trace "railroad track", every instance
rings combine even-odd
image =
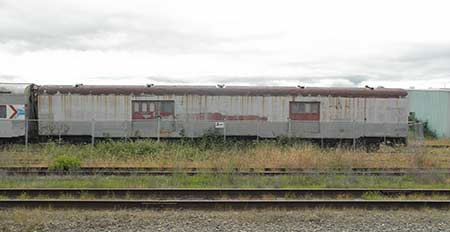
[[[429,145],[425,145],[425,147],[432,148],[450,148],[450,145],[444,144],[446,145],[440,144],[435,144],[431,145],[431,144]]]
[[[362,200],[357,198],[367,193],[376,192],[382,196],[404,196],[415,194],[422,196],[450,196],[450,189],[437,190],[433,189],[0,189],[0,193],[8,199],[0,199],[0,208],[8,208],[17,207],[32,208],[36,207],[43,208],[76,208],[107,209],[130,208],[159,209],[171,208],[176,209],[238,209],[261,208],[314,208],[321,207],[344,208],[439,208],[450,209],[450,200]],[[112,199],[75,199],[85,193],[92,194],[92,197],[114,196]],[[333,197],[342,196],[343,194],[355,198],[351,200],[323,199],[324,197]],[[73,199],[42,199],[43,196],[52,197],[57,197],[62,195],[66,198],[70,197]],[[119,199],[124,196],[131,197],[146,197],[146,199]],[[317,197],[322,199],[298,199],[302,197]],[[25,195],[30,199],[23,199]]]
[[[11,208],[15,207],[26,208],[54,208],[109,209],[141,208],[144,209],[233,209],[278,208],[288,209],[311,208],[362,208],[366,209],[381,208],[395,209],[400,208],[431,208],[450,209],[450,201],[444,200],[77,200],[33,199],[31,200],[0,200],[0,208]]]
[[[112,175],[121,176],[137,176],[148,175],[159,176],[182,175],[197,175],[201,174],[224,175],[253,175],[257,176],[261,175],[265,176],[286,175],[330,175],[381,176],[423,175],[428,174],[450,175],[450,168],[437,168],[429,169],[407,168],[323,168],[317,169],[313,168],[309,169],[303,168],[246,168],[240,169],[196,168],[150,168],[122,167],[84,167],[72,170],[52,170],[47,167],[0,167],[0,175],[35,175],[39,176],[60,175],[80,175],[84,176],[95,175],[103,175],[108,176]]]
[[[86,196],[100,198],[110,197],[115,198],[125,197],[130,198],[136,198],[137,197],[149,199],[170,199],[174,198],[181,199],[207,199],[240,198],[251,199],[268,198],[326,198],[345,197],[360,198],[367,194],[377,194],[380,196],[388,197],[409,196],[413,195],[422,196],[445,196],[450,198],[450,189],[389,189],[373,188],[369,189],[359,188],[305,188],[287,189],[265,188],[170,188],[0,188],[0,195],[4,197],[13,198],[19,198],[24,196],[31,197],[50,197],[57,198],[61,197],[68,198],[66,197],[78,198],[82,196]]]

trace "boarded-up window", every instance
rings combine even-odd
[[[133,102],[133,113],[138,112],[140,112],[140,107],[139,109],[140,105],[139,102]]]
[[[172,101],[164,101],[159,103],[159,112],[160,116],[164,117],[166,116],[170,116],[174,114],[174,102]]]
[[[164,118],[173,118],[174,114],[174,101],[155,101],[139,100],[135,100],[137,101],[133,101],[132,107],[133,105],[132,113],[133,111],[132,119],[137,119],[135,120],[144,119],[155,119],[159,117]]]
[[[7,117],[6,106],[7,105],[0,105],[0,119],[5,119]]]
[[[320,119],[320,103],[318,102],[290,102],[290,119],[293,120],[315,121],[321,120]]]

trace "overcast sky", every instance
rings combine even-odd
[[[308,86],[361,86],[365,85],[408,88],[412,86],[419,88],[450,88],[450,4],[445,1],[356,0],[324,1],[244,1],[184,0],[138,1],[130,0],[124,1],[40,0],[0,0],[0,82],[30,82],[40,84],[72,84],[76,83],[93,84],[210,84],[223,83],[231,85],[295,85],[300,84]]]

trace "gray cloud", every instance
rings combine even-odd
[[[105,80],[105,79],[113,81],[128,79],[131,77],[128,76],[94,76],[96,77],[91,77],[87,79],[90,80],[94,81],[98,80]]]
[[[86,9],[69,8],[71,6],[63,6],[60,13],[57,7],[48,9],[37,9],[33,12],[25,7],[19,7],[3,2],[0,9],[0,44],[7,45],[16,51],[41,50],[48,49],[81,50],[145,50],[153,52],[169,51],[182,52],[187,52],[206,48],[223,41],[224,38],[220,38],[197,31],[188,31],[181,25],[163,17],[153,15],[151,9],[148,15],[139,15],[128,13],[120,13],[92,12]]]
[[[20,52],[42,50],[95,50],[106,51],[110,50],[141,51],[160,53],[191,53],[195,52],[208,53],[220,52],[224,54],[261,54],[264,50],[252,48],[244,48],[237,51],[228,51],[221,48],[222,44],[272,38],[279,35],[269,34],[264,34],[253,36],[217,36],[206,28],[194,28],[188,27],[181,21],[173,20],[170,16],[158,14],[156,9],[151,9],[145,14],[136,14],[129,12],[110,12],[96,11],[63,4],[54,6],[45,6],[35,9],[30,9],[21,5],[17,6],[10,2],[5,1],[0,6],[0,45],[5,45],[11,51]]]
[[[176,78],[164,76],[149,76],[145,78],[145,79],[149,81],[150,84],[154,82],[165,83],[177,84],[182,83],[186,84],[190,82],[185,79],[187,78]]]
[[[0,81],[3,82],[15,82],[20,81],[21,78],[19,76],[13,75],[4,74],[0,74]]]
[[[446,78],[450,78],[450,46],[446,44],[417,44],[409,46],[407,50],[392,57],[381,57],[374,61],[365,61],[360,64],[360,69],[366,70],[365,74],[376,80],[426,80]]]
[[[413,62],[428,63],[437,61],[441,60],[450,61],[450,44],[417,44],[419,45],[411,46],[410,50],[398,58],[400,61],[409,62]]]
[[[165,12],[149,7],[148,11],[111,9],[116,7],[95,8],[85,3],[70,2],[66,0],[52,1],[43,0],[38,2],[17,0],[0,0],[0,52],[5,49],[7,53],[18,52],[35,52],[36,56],[25,56],[21,61],[34,63],[40,51],[53,50],[74,50],[79,54],[91,54],[83,51],[94,51],[93,55],[98,55],[97,51],[112,51],[111,56],[118,60],[124,54],[130,57],[129,64],[137,60],[136,70],[140,68],[139,72],[129,71],[131,76],[107,76],[115,71],[114,67],[106,67],[92,68],[92,73],[80,72],[89,77],[79,77],[84,80],[110,80],[111,82],[132,79],[160,83],[189,83],[206,81],[210,83],[269,85],[283,83],[295,83],[306,85],[328,84],[335,86],[360,86],[371,81],[412,80],[443,79],[450,78],[450,44],[412,44],[407,41],[401,45],[386,42],[386,48],[368,49],[367,54],[357,51],[361,47],[355,46],[355,56],[352,52],[352,44],[334,52],[333,42],[311,42],[311,48],[302,48],[308,40],[302,40],[303,34],[293,41],[290,33],[280,34],[283,30],[272,34],[256,33],[264,30],[258,27],[258,22],[242,27],[256,32],[240,36],[240,30],[227,29],[228,23],[217,24],[218,30],[214,31],[215,23],[184,22],[176,13],[169,14],[171,8]],[[55,76],[62,75],[66,72],[77,73],[76,70],[63,70],[56,74],[37,68],[36,76],[40,74],[40,78],[45,79],[48,73]],[[0,75],[0,82],[22,81],[17,75]],[[34,78],[34,72],[15,71],[20,75],[29,78]],[[149,64],[161,58],[160,64],[146,67],[147,59],[153,59]],[[149,56],[133,55],[135,51],[144,51]],[[184,63],[178,72],[171,71],[180,63]],[[7,74],[16,74],[14,70],[4,69]],[[291,30],[302,31],[298,28],[286,28],[285,32]],[[65,53],[56,51],[62,58],[67,57]],[[214,67],[202,68],[203,62]],[[201,10],[185,9],[202,14]],[[105,58],[106,52],[98,56]],[[160,52],[169,56],[158,56]],[[198,79],[191,76],[199,74]],[[182,77],[184,73],[190,77]],[[223,71],[224,75],[215,69]],[[150,76],[135,76],[142,74]],[[281,75],[274,75],[277,71]],[[340,46],[336,41],[335,46]],[[6,54],[12,56],[18,54]]]
[[[360,86],[364,82],[371,79],[369,76],[357,75],[329,76],[326,75],[322,76],[303,76],[297,75],[299,76],[211,76],[207,77],[205,81],[213,83],[221,83],[237,85],[241,84],[258,85],[277,85],[284,84],[295,85],[314,86],[326,84],[332,86]],[[324,83],[324,81],[328,81],[330,83]],[[177,79],[175,82],[179,82]]]
[[[339,75],[325,75],[315,76],[314,79],[337,79],[348,80],[352,85],[359,86],[371,81],[399,81],[406,82],[416,80],[427,80],[450,79],[450,45],[430,43],[431,44],[411,44],[403,47],[394,53],[387,51],[383,54],[377,56],[360,59],[354,59],[343,62],[339,59],[331,60],[323,60],[303,62],[287,62],[281,65],[292,68],[303,68],[308,70],[329,71],[340,73]]]
[[[359,85],[365,81],[369,80],[372,78],[368,76],[358,75],[354,75],[352,76],[342,77],[340,78],[345,79],[349,81],[355,85]]]

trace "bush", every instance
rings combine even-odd
[[[362,196],[361,198],[365,200],[382,200],[383,198],[383,197],[380,192],[374,191],[370,192],[365,192]]]
[[[197,146],[202,149],[213,149],[222,148],[224,147],[226,142],[224,140],[223,134],[220,134],[217,130],[211,129],[209,129],[197,142]]]
[[[409,121],[415,123],[422,123],[423,127],[423,134],[425,138],[431,139],[435,139],[438,137],[436,133],[436,131],[431,129],[428,123],[428,121],[424,121],[417,119],[414,113],[411,113],[408,118]]]
[[[79,158],[72,156],[62,155],[64,156],[59,156],[53,160],[52,164],[49,167],[50,170],[67,171],[75,170],[80,168],[81,164],[81,162]]]

